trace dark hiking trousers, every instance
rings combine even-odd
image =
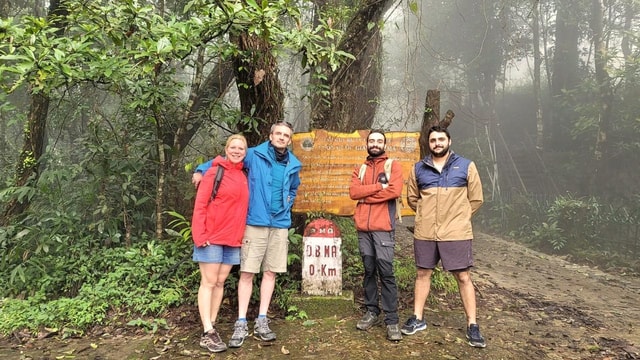
[[[394,248],[395,242],[394,231],[390,231],[366,232],[358,231],[359,249],[364,265],[364,276],[363,283],[365,303],[367,310],[372,312],[377,315],[380,314],[379,298],[378,291],[378,279],[380,282],[380,288],[381,308],[385,315],[385,325],[398,324],[399,320],[397,311],[398,303],[397,287],[393,268]]]

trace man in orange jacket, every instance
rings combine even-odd
[[[379,130],[372,130],[367,137],[367,150],[369,155],[365,162],[364,173],[359,165],[353,173],[349,190],[351,199],[358,201],[355,211],[354,218],[359,240],[359,249],[364,265],[364,276],[363,283],[366,312],[356,327],[361,330],[367,330],[380,322],[379,316],[381,312],[379,304],[378,285],[378,278],[381,284],[381,305],[387,330],[387,338],[392,341],[398,341],[403,338],[399,328],[397,287],[393,267],[396,216],[398,211],[396,199],[401,196],[403,183],[401,163],[392,160],[390,175],[385,170],[385,164],[388,158],[385,153],[386,139],[385,134]]]

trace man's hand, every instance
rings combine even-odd
[[[386,189],[389,185],[388,184],[388,180],[385,173],[383,172],[378,175],[378,177],[377,181],[382,185],[382,189]]]
[[[197,188],[199,184],[203,177],[203,175],[201,172],[197,171],[198,172],[194,172],[192,176],[192,182],[195,188]]]

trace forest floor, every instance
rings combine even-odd
[[[281,318],[272,319],[271,327],[279,338],[270,344],[248,338],[243,347],[212,355],[198,347],[200,328],[196,306],[177,309],[166,317],[169,328],[160,330],[153,334],[133,331],[122,326],[94,329],[83,337],[62,339],[55,334],[34,338],[18,334],[0,340],[0,359],[280,359],[590,359],[640,359],[640,278],[622,274],[605,273],[597,268],[574,264],[560,257],[540,253],[513,242],[478,233],[474,242],[476,266],[472,273],[477,288],[478,320],[487,342],[487,348],[479,349],[468,346],[465,337],[465,319],[458,296],[433,294],[425,311],[428,329],[411,336],[406,336],[399,342],[387,342],[385,329],[381,326],[365,332],[356,330],[355,325],[361,314],[356,310],[351,314],[334,318],[287,321]],[[412,235],[404,225],[397,230],[398,256],[412,256]],[[234,309],[225,309],[219,329],[226,340],[232,332]],[[402,293],[400,305],[401,322],[412,313],[412,293]],[[361,295],[356,293],[356,302],[361,303]]]

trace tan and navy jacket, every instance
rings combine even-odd
[[[397,161],[391,162],[391,175],[387,182],[389,186],[383,189],[382,184],[378,182],[378,178],[381,173],[385,173],[384,165],[388,155],[384,154],[374,158],[368,157],[365,163],[366,169],[361,181],[360,178],[360,166],[356,167],[353,172],[351,182],[349,189],[349,195],[352,200],[358,200],[354,215],[355,226],[358,231],[390,231],[395,229],[396,216],[397,208],[396,199],[402,195],[403,180],[401,164]]]
[[[483,193],[480,179],[475,163],[450,151],[450,156],[440,172],[434,166],[430,155],[415,164],[409,176],[407,201],[409,206],[416,212],[414,237],[419,240],[444,241],[469,240],[473,238],[471,218],[477,211],[483,203]]]

